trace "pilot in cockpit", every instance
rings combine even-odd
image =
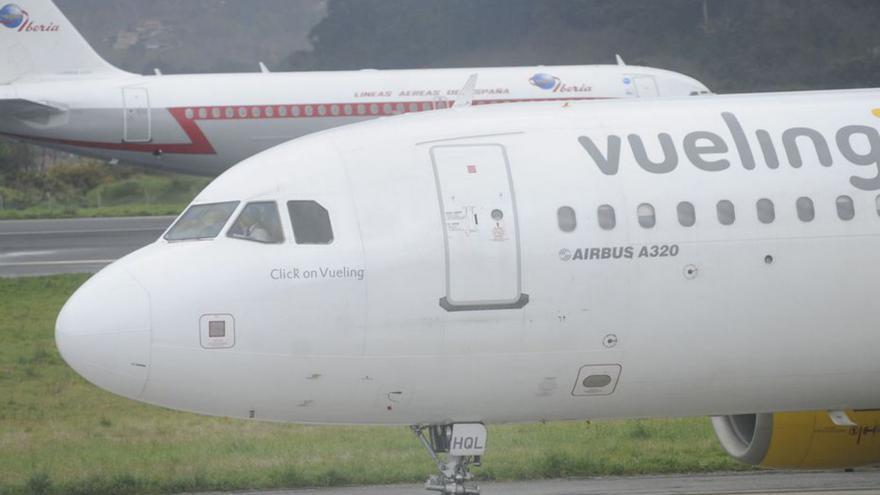
[[[228,235],[231,237],[265,243],[272,243],[279,242],[280,232],[280,226],[278,220],[277,208],[274,203],[252,203],[247,206],[231,228]]]

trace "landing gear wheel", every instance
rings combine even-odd
[[[435,461],[440,473],[429,477],[425,484],[425,489],[448,495],[480,495],[479,485],[470,483],[472,476],[468,469],[472,466],[480,466],[481,457],[485,449],[487,435],[485,426],[478,423],[462,423],[451,425],[415,425],[410,428]],[[439,454],[446,454],[445,461]]]

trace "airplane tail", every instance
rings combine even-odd
[[[8,84],[19,80],[42,79],[86,75],[123,73],[99,56],[51,0],[12,0],[17,3],[7,3],[0,8],[0,84]]]

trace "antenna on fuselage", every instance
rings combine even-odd
[[[616,61],[618,66],[625,66],[627,65],[620,55],[619,54],[615,54]]]
[[[478,79],[478,74],[475,73],[470,76],[462,89],[458,93],[456,99],[451,108],[457,108],[471,106],[473,102],[476,84]]]
[[[265,73],[267,74],[271,72],[268,68],[263,62],[259,62],[259,66],[261,73]]]

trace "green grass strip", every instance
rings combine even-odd
[[[405,427],[325,427],[275,424],[201,416],[167,410],[116,397],[85,382],[62,361],[54,344],[54,320],[62,304],[88,276],[71,275],[38,278],[0,279],[0,494],[154,494],[200,491],[422,482],[434,469],[427,455]],[[744,469],[721,452],[707,419],[586,422],[491,426],[486,458],[474,471],[481,480],[516,480],[578,476],[697,472]]]

